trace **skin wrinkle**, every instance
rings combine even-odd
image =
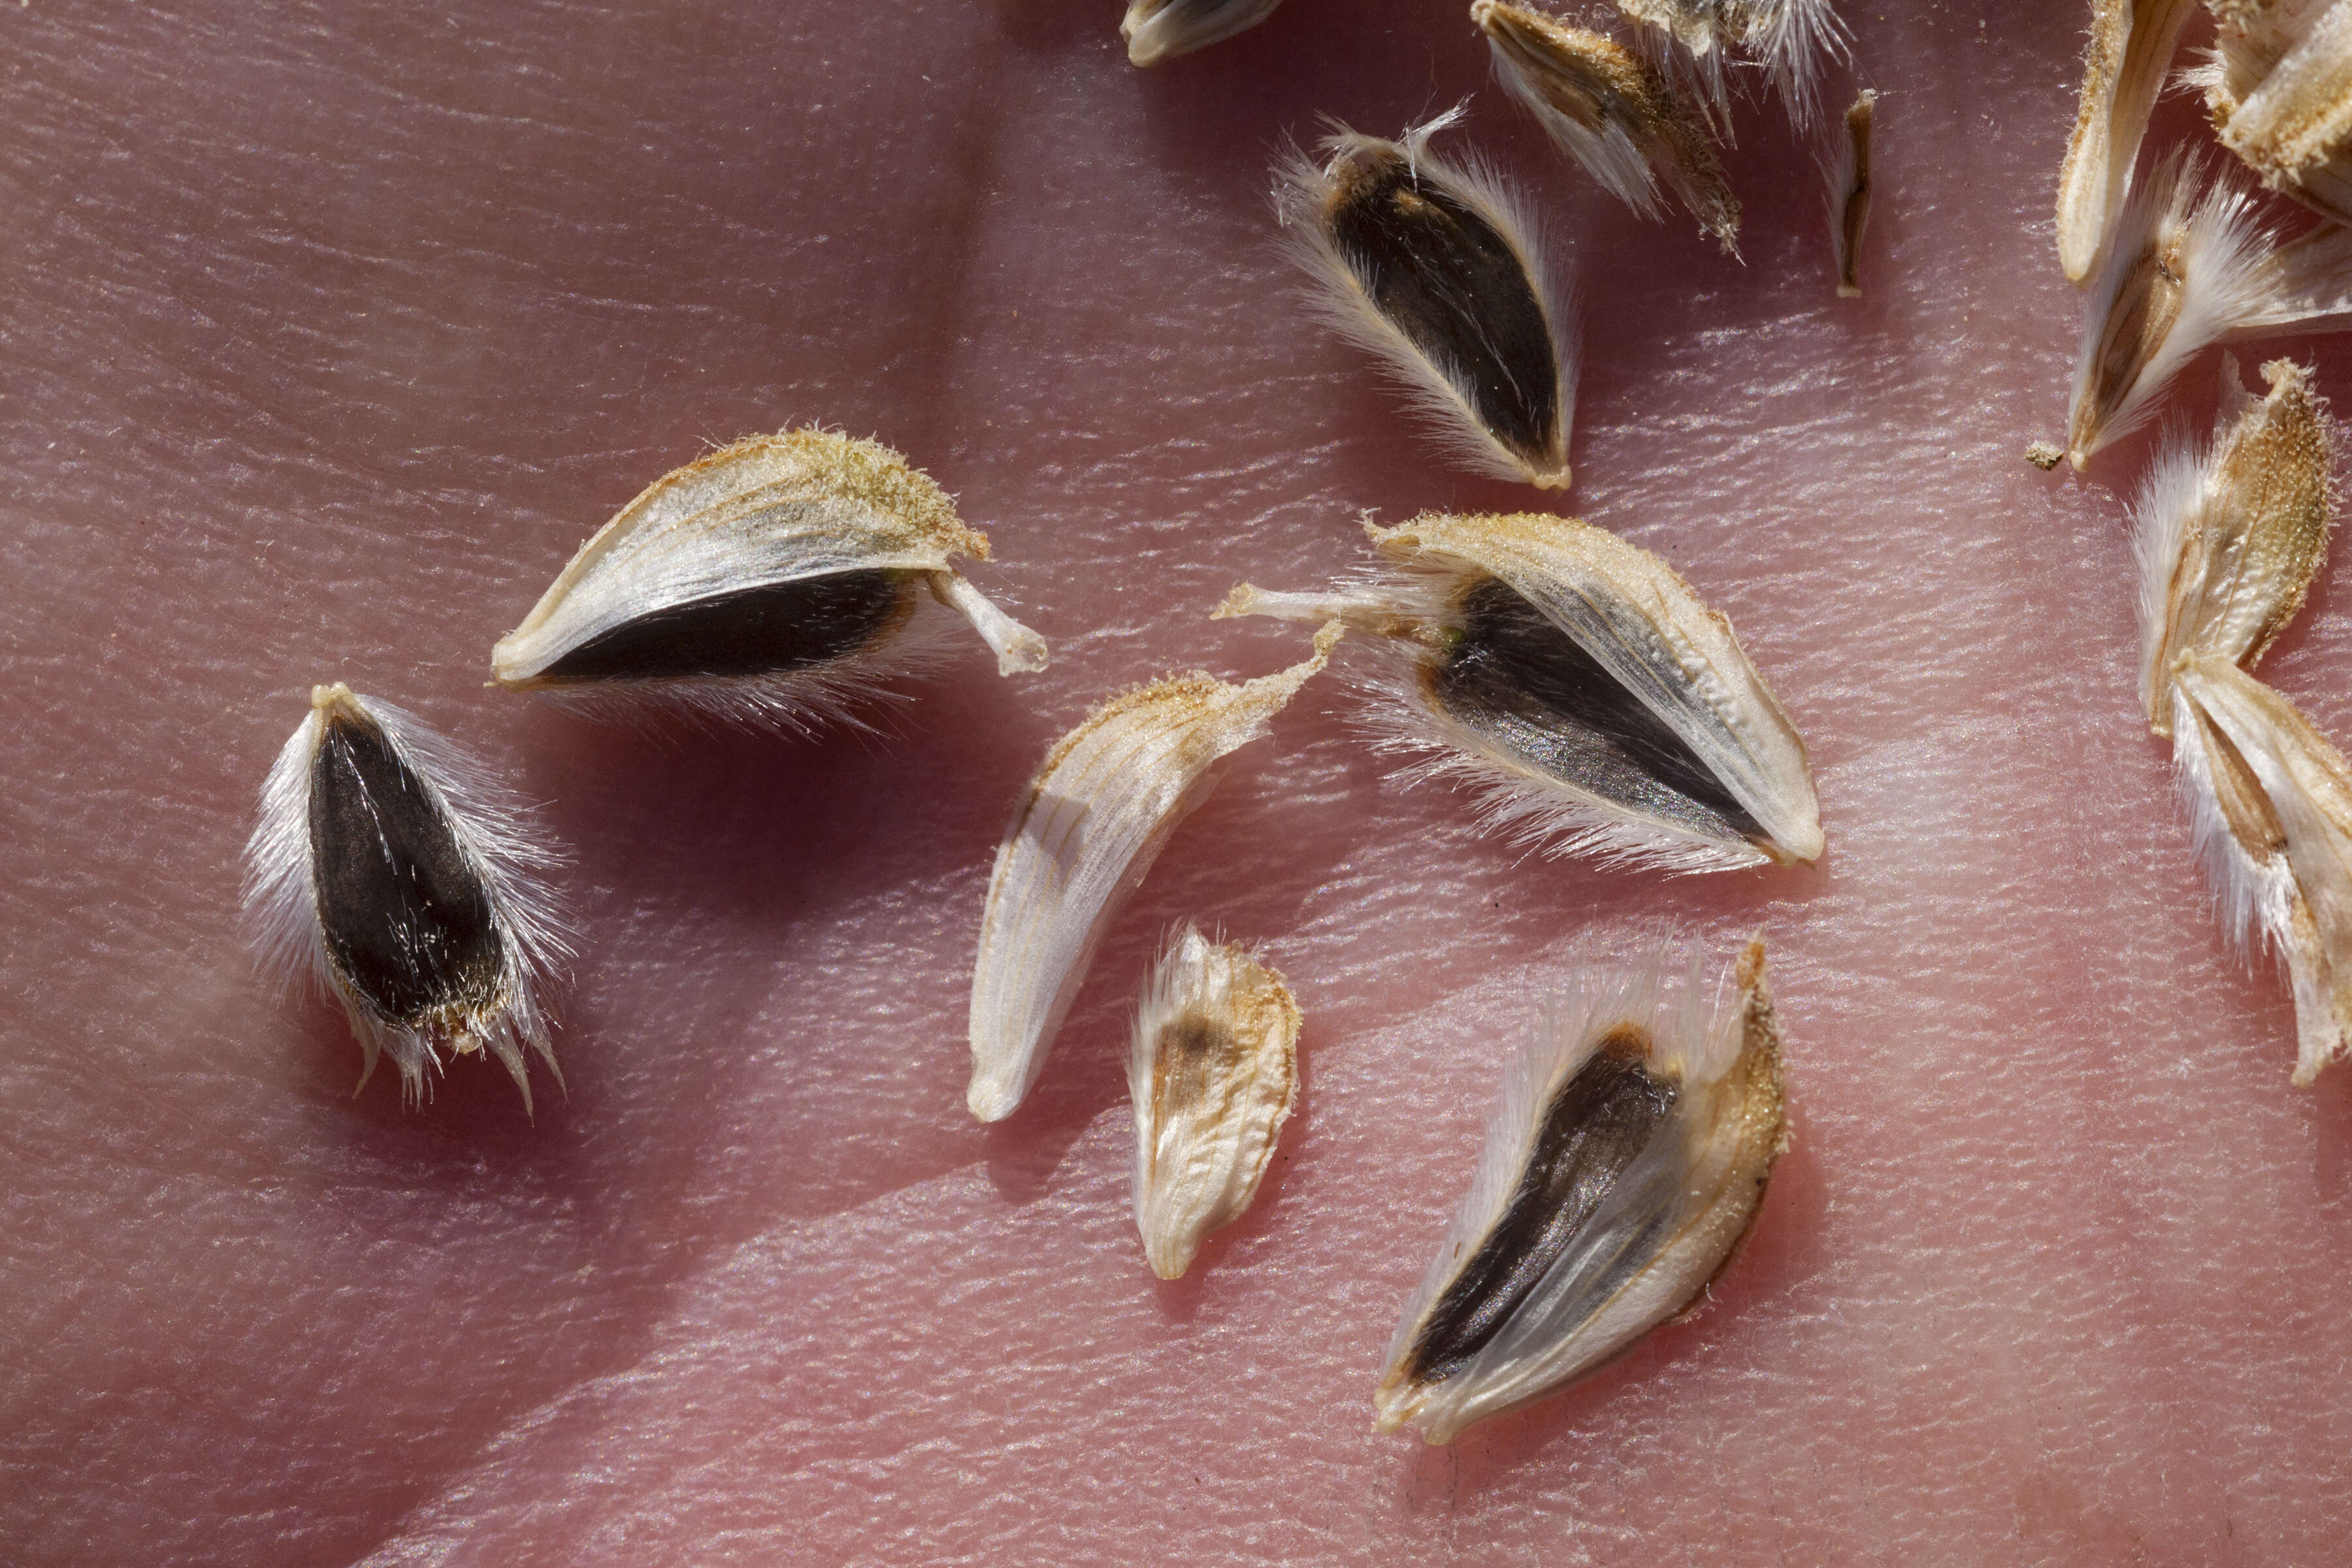
[[[1869,294],[1835,300],[1811,152],[1751,108],[1725,173],[1745,199],[1745,269],[1596,192],[1492,91],[1475,29],[1416,0],[1364,0],[1343,33],[1311,5],[1149,73],[1123,65],[1114,5],[735,5],[353,12],[193,5],[0,8],[17,132],[0,151],[14,307],[1,333],[0,721],[0,1536],[16,1563],[1257,1563],[1696,1562],[2326,1562],[2342,1542],[2347,1358],[2327,1304],[2352,1258],[2352,1114],[2340,1084],[2291,1095],[2292,1011],[2277,977],[2228,963],[2137,700],[2125,505],[2147,442],[2103,451],[2090,481],[2034,474],[2017,451],[2061,430],[2079,306],[2050,254],[2050,186],[2071,121],[2082,16],[1976,0],[1850,18],[1870,81],[1904,98],[1879,129]],[[1576,243],[1586,343],[1570,510],[1664,555],[1728,616],[1811,745],[1831,847],[1821,867],[1675,880],[1534,862],[1476,835],[1462,796],[1392,786],[1352,735],[1352,640],[1179,834],[1109,934],[1031,1101],[991,1130],[963,1112],[965,987],[990,854],[1045,748],[1105,695],[1175,668],[1243,679],[1297,660],[1298,628],[1203,618],[1236,580],[1313,584],[1361,563],[1358,511],[1514,510],[1546,499],[1443,468],[1360,356],[1292,313],[1264,198],[1267,150],[1320,113],[1392,129],[1473,93],[1466,141],[1510,167]],[[1432,1452],[1369,1432],[1381,1347],[1464,1184],[1496,1077],[1575,932],[1662,913],[1703,926],[1717,961],[1766,923],[1788,1048],[1794,1145],[1716,1303],[1572,1392]],[[1012,684],[967,640],[878,740],[614,731],[478,689],[488,645],[644,481],[731,437],[814,417],[898,445],[996,544],[973,581],[1055,644],[1054,669]],[[552,1010],[570,1089],[528,1121],[496,1067],[463,1062],[411,1113],[383,1074],[354,1102],[357,1054],[337,1008],[266,994],[228,917],[255,790],[315,679],[402,701],[549,805],[587,938]],[[1265,947],[1307,1013],[1302,1098],[1256,1205],[1169,1286],[1136,1256],[1120,1042],[1160,933],[1186,916]],[[2336,742],[2352,734],[2352,647],[2332,574],[2262,668]],[[2340,397],[2352,344],[2282,342]],[[2158,105],[2158,144],[2196,122],[2187,100]],[[2173,405],[2202,428],[2210,368]]]

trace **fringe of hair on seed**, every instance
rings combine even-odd
[[[311,986],[341,1003],[363,1053],[362,1089],[384,1053],[400,1070],[404,1100],[414,1104],[425,1090],[427,1069],[440,1070],[444,1057],[483,1047],[505,1067],[530,1107],[524,1051],[536,1055],[562,1085],[538,994],[570,955],[570,923],[543,879],[566,858],[545,841],[532,813],[476,759],[394,704],[332,686],[315,689],[311,711],[281,749],[263,786],[257,824],[247,845],[243,904],[261,969],[271,983],[289,994]],[[425,808],[446,825],[488,900],[501,947],[500,971],[492,994],[460,1018],[392,1018],[358,991],[332,956],[319,907],[311,822],[313,765],[332,706],[347,703],[373,724],[423,794]]]
[[[921,667],[940,647],[929,635],[940,607],[960,616],[995,655],[1002,676],[1045,668],[1046,644],[990,601],[956,569],[957,559],[989,560],[988,538],[963,524],[945,490],[884,445],[811,427],[737,441],[654,481],[580,549],[522,622],[491,650],[495,683],[580,704],[603,716],[655,707],[809,732],[828,723],[858,724],[856,710],[889,678]]]
[[[1428,1443],[1448,1443],[1469,1426],[1555,1393],[1612,1360],[1656,1326],[1689,1310],[1731,1262],[1753,1225],[1777,1160],[1788,1145],[1780,1038],[1760,939],[1749,942],[1736,964],[1737,984],[1706,984],[1703,948],[1667,934],[1648,955],[1618,961],[1582,945],[1569,958],[1567,994],[1539,1016],[1504,1082],[1472,1181],[1400,1321],[1374,1400],[1382,1431],[1412,1422]]]
[[[1361,134],[1332,121],[1319,164],[1294,147],[1276,163],[1274,200],[1287,252],[1316,286],[1307,296],[1310,310],[1338,335],[1370,354],[1405,392],[1448,454],[1469,469],[1550,489],[1568,487],[1577,381],[1578,340],[1562,274],[1549,261],[1543,226],[1517,190],[1476,156],[1445,160],[1430,151],[1431,139],[1462,122],[1467,109],[1459,106],[1405,132],[1397,142]],[[1473,301],[1474,311],[1535,310],[1542,318],[1540,363],[1505,366],[1496,379],[1514,388],[1540,388],[1553,410],[1543,429],[1518,439],[1499,430],[1490,402],[1496,392],[1465,371],[1459,354],[1434,353],[1381,310],[1367,285],[1366,267],[1332,231],[1333,206],[1369,170],[1393,168],[1399,160],[1417,189],[1454,205],[1493,234],[1516,259],[1526,299]],[[1472,349],[1488,348],[1495,338],[1475,316],[1460,323]]]
[[[1634,26],[1634,41],[1700,101],[1720,137],[1733,142],[1727,65],[1759,67],[1778,94],[1792,124],[1801,131],[1811,129],[1819,115],[1819,84],[1823,67],[1851,58],[1846,29],[1829,0],[1759,0],[1736,6],[1711,0],[1617,0],[1618,12]]]

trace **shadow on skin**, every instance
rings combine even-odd
[[[578,854],[577,882],[608,889],[579,964],[583,972],[635,959],[599,942],[632,930],[690,947],[698,930],[727,953],[784,952],[795,933],[836,923],[860,904],[899,897],[911,921],[932,919],[931,903],[915,893],[963,863],[982,876],[1003,808],[1000,789],[965,780],[971,770],[995,774],[1007,799],[1016,764],[1000,745],[967,745],[965,731],[1019,733],[1028,710],[978,656],[953,658],[933,679],[902,686],[916,700],[887,714],[888,734],[825,733],[816,737],[673,725],[650,741],[555,713],[543,715],[526,787],[557,802],[551,822]],[[919,1136],[893,1138],[888,1160],[877,1164],[866,1138],[844,1142],[830,1126],[833,1100],[754,1079],[779,1068],[819,1089],[851,1065],[821,1040],[777,1039],[772,1017],[796,988],[832,981],[782,965],[767,985],[717,985],[687,957],[671,999],[647,998],[612,1058],[625,1059],[641,1039],[663,1058],[635,1088],[632,1113],[672,1121],[658,1143],[688,1150],[729,1146],[749,1099],[782,1119],[761,1133],[761,1159],[782,1163],[761,1180],[769,1201],[730,1231],[748,1235],[779,1215],[817,1218],[944,1172],[969,1157],[962,1127],[939,1112],[960,1103],[961,1058],[920,1064],[913,1080],[897,1074]],[[907,974],[898,998],[912,1013],[944,1012],[961,992],[962,975]],[[899,829],[912,820],[970,848],[952,868],[922,852]],[[656,1045],[647,1037],[665,1016],[672,1021]]]
[[[779,1062],[814,1088],[840,1065],[823,1051],[776,1050],[748,1037],[773,998],[772,988],[692,987],[657,1031],[661,999],[608,1014],[600,973],[635,914],[687,932],[698,921],[784,938],[881,887],[912,885],[939,868],[894,846],[887,828],[904,812],[952,818],[958,840],[993,844],[996,792],[945,787],[984,751],[957,742],[959,725],[1007,728],[1017,701],[976,658],[914,689],[923,700],[895,718],[887,739],[833,733],[815,740],[681,725],[635,736],[533,705],[516,721],[524,730],[523,794],[554,802],[543,818],[577,858],[558,881],[576,889],[585,933],[576,987],[553,989],[557,1051],[574,1089],[568,1100],[542,1070],[533,1071],[534,1124],[501,1068],[463,1059],[430,1085],[433,1099],[417,1111],[404,1107],[388,1061],[355,1104],[350,1095],[359,1053],[335,1005],[263,1010],[289,1053],[308,1058],[304,1148],[325,1168],[320,1185],[400,1224],[420,1187],[438,1194],[431,1213],[458,1215],[550,1263],[549,1278],[572,1279],[561,1259],[578,1264],[576,1321],[595,1330],[514,1390],[517,1408],[635,1361],[687,1277],[703,1261],[783,1218],[823,1216],[951,1168],[968,1158],[969,1132],[923,1101],[914,1124],[929,1132],[877,1163],[866,1143],[826,1137],[822,1096],[749,1081]],[[732,1186],[765,1194],[765,1204],[681,1207],[680,1195],[713,1184],[709,1166],[741,1143],[745,1100],[780,1110]],[[688,1151],[692,1157],[644,1169],[642,1150]],[[450,1255],[460,1282],[484,1255],[475,1247]],[[411,1246],[437,1250],[434,1234],[410,1234]]]

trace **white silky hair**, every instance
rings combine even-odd
[[[1667,927],[1626,942],[1635,956],[1618,956],[1588,940],[1564,959],[1566,991],[1541,1012],[1501,1082],[1474,1175],[1391,1340],[1385,1365],[1397,1369],[1412,1352],[1432,1307],[1479,1249],[1521,1183],[1553,1101],[1615,1031],[1631,1025],[1648,1040],[1646,1068],[1654,1078],[1677,1084],[1675,1103],[1558,1258],[1467,1363],[1441,1381],[1412,1389],[1411,1416],[1432,1442],[1446,1440],[1474,1421],[1511,1409],[1604,1362],[1682,1306],[1689,1292],[1644,1270],[1607,1300],[1593,1300],[1591,1288],[1641,1241],[1641,1216],[1675,1213],[1717,1109],[1710,1091],[1737,1062],[1742,1044],[1742,1010],[1725,979],[1707,986],[1703,945]]]
[[[1286,253],[1317,284],[1303,296],[1309,311],[1345,341],[1372,355],[1425,419],[1440,447],[1465,468],[1491,477],[1553,488],[1568,484],[1566,466],[1558,477],[1539,475],[1488,430],[1475,412],[1474,392],[1432,362],[1375,307],[1324,224],[1322,208],[1337,170],[1352,155],[1393,153],[1405,159],[1415,178],[1440,188],[1498,234],[1516,254],[1546,319],[1555,366],[1563,458],[1572,444],[1580,342],[1568,274],[1551,263],[1545,226],[1517,188],[1475,153],[1456,161],[1443,160],[1429,151],[1431,138],[1463,122],[1467,101],[1406,131],[1397,142],[1359,133],[1334,121],[1321,148],[1326,161],[1318,165],[1295,146],[1276,162],[1274,202]]]
[[[2209,467],[2212,450],[2180,423],[2174,422],[2130,506],[2138,588],[2137,605],[2141,642],[2140,694],[2144,710],[2156,700],[2162,673],[2158,666],[2169,631],[2171,586],[2184,549],[2210,499]]]
[[[1477,731],[1454,721],[1424,698],[1414,682],[1385,682],[1388,698],[1377,747],[1391,754],[1416,759],[1392,775],[1403,785],[1439,782],[1469,791],[1479,826],[1520,850],[1549,859],[1585,858],[1603,867],[1642,868],[1675,875],[1696,875],[1767,866],[1771,858],[1750,846],[1691,834],[1636,815],[1622,805],[1525,766]]]
[[[1329,595],[1269,594],[1244,584],[1217,612],[1305,619],[1339,618],[1360,629],[1389,634],[1384,672],[1350,682],[1370,699],[1362,725],[1381,752],[1418,759],[1397,775],[1406,784],[1437,779],[1467,786],[1477,797],[1481,825],[1527,849],[1685,874],[1765,865],[1773,857],[1753,844],[1696,832],[1585,790],[1530,763],[1445,710],[1427,689],[1466,586],[1491,575],[1599,664],[1685,744],[1774,843],[1799,860],[1817,858],[1823,843],[1803,741],[1728,628],[1664,563],[1602,530],[1568,519],[1544,519],[1566,542],[1528,538],[1510,547],[1479,526],[1516,521],[1426,517],[1394,530],[1369,529],[1376,543],[1412,539],[1415,553],[1354,574]],[[1609,612],[1613,605],[1667,616],[1644,637]]]
[[[2193,856],[2215,900],[2217,920],[2231,954],[2241,962],[2250,962],[2265,951],[2284,946],[2295,889],[2292,873],[2283,854],[2255,859],[2234,835],[2220,805],[2213,780],[2208,728],[2197,702],[2177,684],[2172,691],[2175,783],[2190,829]]]
[[[1758,17],[1746,30],[1742,41],[1745,51],[1770,78],[1794,124],[1801,128],[1810,126],[1820,112],[1820,81],[1824,66],[1851,58],[1847,30],[1830,0],[1763,0],[1751,5]]]
[[[1358,725],[1377,752],[1405,763],[1391,776],[1402,787],[1439,783],[1469,792],[1480,828],[1527,852],[1550,858],[1586,858],[1606,867],[1639,868],[1674,874],[1704,874],[1769,864],[1769,857],[1751,845],[1709,837],[1636,813],[1633,809],[1533,768],[1482,731],[1454,718],[1430,695],[1423,674],[1434,668],[1438,651],[1417,640],[1385,640],[1380,667],[1349,681],[1367,700]],[[1477,568],[1439,559],[1423,561],[1366,574],[1358,592],[1381,596],[1392,610],[1438,626],[1453,617],[1452,605],[1465,584],[1485,574]]]
[[[898,718],[919,700],[901,685],[935,679],[962,651],[954,620],[918,584],[911,613],[898,629],[851,656],[776,675],[604,679],[534,688],[532,697],[650,740],[665,733],[671,719],[683,719],[709,729],[768,728],[809,740],[837,731],[877,740],[896,732]]]
[[[2257,220],[2252,195],[2227,175],[2205,185],[2210,164],[2200,157],[2179,150],[2160,163],[2147,182],[2136,184],[2117,222],[2105,263],[2086,300],[2070,416],[2069,455],[2078,468],[2095,453],[2137,429],[2156,412],[2158,396],[2197,353],[2231,337],[2284,329],[2309,318],[2265,320],[2277,312],[2282,280],[2271,232]],[[2144,258],[2152,251],[2179,267],[2179,309],[2158,345],[2137,364],[2124,395],[2085,440],[2077,427],[2101,396],[2105,332]]]
[[[1649,0],[1645,5],[1619,0],[1619,11],[1633,26],[1633,42],[1668,76],[1700,102],[1724,142],[1734,143],[1730,114],[1731,76],[1726,66],[1761,72],[1771,82],[1793,127],[1809,131],[1820,117],[1820,84],[1824,67],[1851,59],[1848,30],[1830,0]],[[1735,62],[1727,57],[1735,47],[1745,58]]]
[[[2352,1025],[2352,769],[2287,700],[2226,659],[2203,655],[2187,659],[2176,680],[2176,701],[2192,706],[2233,747],[2276,818],[2283,843],[2263,860],[2255,860],[2231,835],[2211,781],[2210,758],[2176,740],[2176,751],[2200,858],[2216,891],[2224,929],[2235,952],[2251,956],[2257,930],[2286,961],[2296,1010],[2298,1059],[2293,1081],[2305,1086],[2352,1046],[2347,1028]]]
[[[350,698],[373,722],[424,792],[429,807],[447,824],[470,871],[485,889],[501,942],[500,1003],[490,1015],[468,1022],[521,1089],[527,1112],[532,1103],[523,1048],[538,1056],[562,1086],[539,993],[572,955],[570,921],[544,879],[567,859],[545,839],[533,811],[468,753],[394,703],[354,693]],[[354,1094],[365,1087],[381,1054],[389,1054],[402,1074],[404,1100],[414,1104],[426,1091],[426,1069],[440,1070],[444,1041],[376,1016],[338,974],[320,921],[309,818],[313,763],[325,732],[325,713],[315,704],[278,753],[261,792],[258,821],[246,846],[243,909],[264,977],[285,995],[313,990],[341,1002],[363,1051],[364,1066]]]
[[[645,705],[677,706],[706,718],[771,724],[805,733],[832,723],[854,723],[856,709],[887,679],[937,658],[937,644],[899,646],[912,628],[934,629],[924,597],[963,616],[996,655],[1003,676],[1045,668],[1050,657],[1044,640],[1003,612],[954,568],[954,558],[988,555],[987,541],[963,525],[945,491],[888,447],[813,426],[736,441],[652,482],[575,552],[520,626],[499,640],[491,655],[498,682],[543,692],[598,715],[631,721]],[[901,577],[914,612],[877,637],[816,665],[751,675],[536,683],[567,654],[619,627],[733,592],[818,580],[849,572],[879,572]]]
[[[1612,119],[1601,132],[1593,131],[1554,107],[1500,39],[1487,34],[1491,71],[1506,92],[1534,116],[1555,143],[1570,155],[1603,188],[1644,218],[1654,220],[1664,216],[1664,205],[1656,174],[1643,153],[1621,124]]]

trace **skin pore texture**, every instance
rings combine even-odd
[[[2063,433],[2079,315],[2052,244],[2052,186],[2073,118],[2084,8],[1980,0],[1845,8],[1881,110],[1862,299],[1839,300],[1815,150],[1751,103],[1725,168],[1745,207],[1745,266],[1595,190],[1497,90],[1460,5],[1296,0],[1255,30],[1145,73],[1123,63],[1115,0],[395,7],[37,0],[2,8],[0,413],[0,1558],[48,1564],[2284,1563],[2328,1561],[2352,1526],[2342,1279],[2352,1260],[2352,1068],[2292,1091],[2293,1015],[2281,977],[2226,953],[2137,694],[2127,495],[2154,432],[2043,476],[2021,449]],[[1235,581],[1315,586],[1366,561],[1358,517],[1559,505],[1663,554],[1727,616],[1810,743],[1830,847],[1819,865],[1680,880],[1522,856],[1444,786],[1399,789],[1355,729],[1359,639],[1244,752],[1116,923],[1031,1100],[995,1127],[966,1114],[965,1005],[985,880],[1006,811],[1047,745],[1109,692],[1174,668],[1249,678],[1305,658],[1307,627],[1206,617]],[[1793,1146],[1714,1302],[1564,1394],[1433,1447],[1373,1433],[1370,1395],[1398,1314],[1472,1173],[1491,1095],[1576,936],[1667,916],[1702,931],[1720,967],[1762,926],[1786,1039]],[[489,654],[583,540],[648,482],[718,442],[814,419],[903,449],[994,542],[973,582],[1053,642],[1051,670],[1012,681],[966,637],[872,736],[618,730],[483,686]],[[361,1057],[336,1006],[268,993],[236,921],[238,858],[264,773],[320,680],[403,703],[545,803],[584,937],[551,1006],[570,1093],[542,1092],[535,1124],[495,1064],[461,1060],[409,1111],[389,1073],[352,1099]],[[1385,136],[1470,94],[1469,143],[1516,172],[1576,251],[1585,339],[1570,493],[1553,498],[1447,468],[1369,363],[1297,310],[1267,205],[1269,159],[1324,111]],[[1302,1096],[1254,1207],[1167,1285],[1145,1265],[1128,1202],[1127,1021],[1163,931],[1186,917],[1263,948],[1305,1007]],[[2342,549],[2262,672],[2340,744],[2352,741],[2352,631]],[[2286,342],[2338,400],[2352,395],[2352,344]],[[2172,405],[2209,419],[2215,355]],[[2155,137],[2187,135],[2193,105],[2168,99]]]

